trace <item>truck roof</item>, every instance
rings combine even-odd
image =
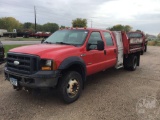
[[[92,28],[66,28],[62,29],[59,30],[82,30],[95,31],[103,31],[112,32],[109,30],[102,29]]]

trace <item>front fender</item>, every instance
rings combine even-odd
[[[86,79],[86,67],[85,63],[82,58],[76,56],[72,56],[72,57],[67,58],[63,60],[58,69],[61,70],[67,69],[71,66],[73,65],[77,65],[81,66],[83,77],[82,75],[84,82]]]

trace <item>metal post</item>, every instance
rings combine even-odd
[[[35,34],[37,32],[36,23],[36,7],[34,5],[34,9],[35,21]]]

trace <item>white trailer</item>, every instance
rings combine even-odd
[[[3,33],[6,33],[8,31],[4,29],[0,29],[0,37],[3,37]]]

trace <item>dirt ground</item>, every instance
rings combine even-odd
[[[79,100],[71,104],[67,105],[60,101],[58,97],[57,93],[53,92],[45,91],[38,95],[34,94],[29,94],[24,91],[17,91],[13,90],[12,86],[9,82],[4,80],[3,72],[4,64],[0,66],[0,120],[153,120],[158,120],[160,111],[160,74],[160,47],[148,47],[148,52],[141,56],[141,61],[140,65],[137,70],[132,72],[121,69],[120,70],[110,69],[104,72],[101,72],[88,77],[86,85]]]

